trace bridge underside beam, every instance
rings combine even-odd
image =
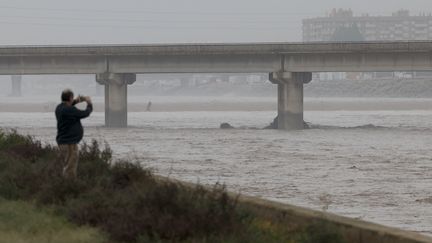
[[[117,55],[95,56],[90,55],[74,56],[0,56],[0,75],[29,74],[89,74],[109,72],[114,73],[246,73],[269,73],[275,70],[286,70],[292,72],[368,72],[391,71],[432,71],[432,52],[370,52],[366,51],[358,52],[324,53],[311,51],[302,53],[234,54],[229,53],[213,55],[208,54],[202,55]]]
[[[277,128],[283,130],[297,130],[304,129],[303,110],[303,84],[311,81],[312,77],[312,73],[302,73],[280,72],[270,73],[269,80],[273,83],[278,85],[278,107]]]
[[[350,53],[308,53],[284,55],[283,70],[288,70],[294,72],[363,72],[406,71],[432,71],[432,52],[398,52],[386,53],[352,52]]]
[[[127,127],[127,85],[131,84],[136,81],[136,74],[123,74],[103,73],[96,75],[96,79],[99,84],[105,85],[105,125],[108,127]]]
[[[281,61],[281,57],[278,55],[266,54],[268,55],[207,55],[195,56],[191,55],[171,56],[117,56],[109,58],[110,68],[110,72],[123,73],[252,73],[257,72],[267,73],[280,69]]]
[[[25,56],[1,57],[0,55],[0,75],[27,75],[72,74],[93,74],[106,72],[107,68],[106,59],[105,57],[89,56]]]
[[[366,52],[358,53],[312,53],[290,54],[258,55],[239,55],[167,56],[128,56],[110,57],[109,61],[110,65],[110,71],[118,73],[227,73],[256,72],[269,73],[275,70],[285,70],[291,72],[369,72],[392,71],[432,71],[432,53],[370,53]]]

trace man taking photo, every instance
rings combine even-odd
[[[61,103],[56,107],[55,113],[57,121],[57,133],[56,140],[60,150],[60,154],[64,166],[63,169],[63,176],[68,179],[75,179],[77,175],[78,158],[79,154],[78,143],[83,139],[84,131],[80,120],[89,116],[93,110],[93,106],[90,97],[79,96],[74,99],[74,93],[69,89],[65,89],[61,95]],[[81,110],[75,107],[75,105],[82,102],[86,102],[87,106],[85,110]]]

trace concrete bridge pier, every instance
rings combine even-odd
[[[105,125],[108,127],[127,127],[127,85],[133,84],[136,80],[136,74],[122,73],[104,73],[96,75],[96,81],[100,84],[105,85]]]
[[[12,75],[11,78],[11,85],[12,89],[11,96],[16,97],[22,96],[21,95],[21,88],[22,76],[20,75]]]
[[[297,130],[304,129],[303,110],[303,83],[309,83],[312,79],[312,73],[306,72],[274,72],[269,74],[269,80],[273,83],[278,85],[278,107],[277,128],[283,130]]]

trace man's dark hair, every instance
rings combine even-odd
[[[70,101],[71,98],[73,98],[74,94],[70,89],[67,89],[63,91],[61,95],[61,99],[63,103],[64,102]]]

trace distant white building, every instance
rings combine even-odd
[[[410,40],[432,40],[432,14],[423,14],[415,16],[410,15],[409,10],[401,10],[392,14],[391,16],[373,16],[367,15],[359,16],[355,16],[351,10],[334,9],[328,16],[324,17],[312,18],[303,20],[303,41],[308,42],[331,41],[338,29],[355,26],[367,42],[368,41]]]
[[[325,17],[310,18],[303,20],[303,42],[310,42],[341,41],[402,41],[425,40],[432,40],[432,14],[424,14],[412,16],[408,10],[400,10],[394,13],[390,16],[371,16],[369,15],[355,16],[351,10],[334,9]],[[323,80],[336,79],[334,80],[345,79],[391,78],[431,77],[431,73],[427,72],[406,73],[402,72],[398,73],[386,72],[384,73],[357,73],[353,74],[335,73],[323,73],[316,75],[316,78]]]

